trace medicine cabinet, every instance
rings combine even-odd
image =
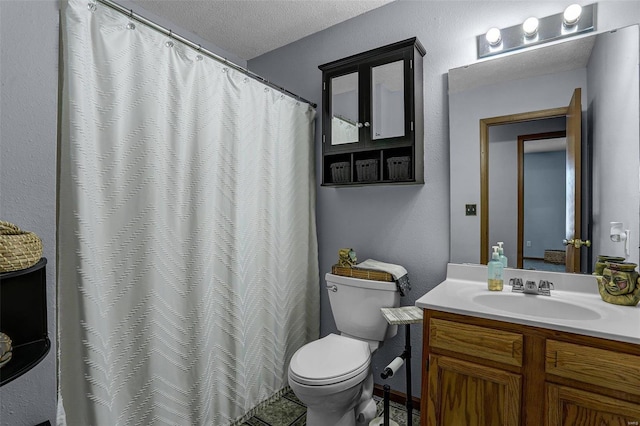
[[[423,148],[423,57],[426,51],[416,37],[318,66],[323,73],[322,186],[335,186],[377,184],[411,184],[424,183]]]

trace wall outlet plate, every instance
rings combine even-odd
[[[465,212],[466,216],[476,216],[477,214],[477,205],[475,204],[466,204],[465,207]]]

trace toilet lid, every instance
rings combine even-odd
[[[290,365],[290,371],[295,380],[303,384],[316,385],[323,385],[335,383],[349,379],[369,368],[371,353],[368,343],[355,339],[334,334],[330,334],[325,337],[307,344],[301,348],[293,355]]]

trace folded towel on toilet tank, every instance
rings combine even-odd
[[[396,283],[401,296],[405,296],[407,292],[411,289],[407,271],[404,267],[400,265],[387,263],[371,259],[368,259],[356,265],[357,268],[381,271],[386,272],[392,275]]]

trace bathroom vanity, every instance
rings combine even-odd
[[[626,426],[640,424],[640,308],[612,305],[600,300],[594,276],[506,269],[504,292],[488,292],[486,284],[486,266],[448,264],[447,280],[416,301],[416,306],[424,309],[421,417],[422,426],[489,425],[521,426],[558,425],[617,425]],[[544,296],[513,293],[506,283],[516,277],[531,280],[547,280],[555,283],[550,296]]]

